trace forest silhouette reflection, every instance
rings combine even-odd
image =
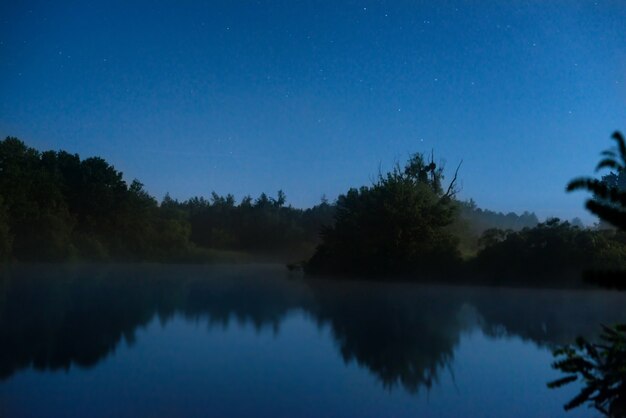
[[[368,370],[387,388],[402,387],[411,393],[430,388],[453,362],[455,349],[464,333],[477,329],[492,337],[516,336],[538,345],[551,347],[568,342],[580,335],[593,339],[599,323],[613,324],[624,320],[624,295],[607,291],[492,288],[316,280],[306,280],[290,277],[280,266],[70,265],[11,266],[0,280],[0,380],[5,380],[20,370],[31,367],[37,370],[61,370],[76,366],[87,368],[95,365],[112,353],[123,340],[132,346],[135,340],[136,331],[157,318],[164,324],[175,316],[206,323],[209,329],[216,327],[227,328],[238,323],[253,325],[257,329],[280,333],[281,325],[293,312],[301,311],[322,327],[327,327],[344,362],[354,362]]]

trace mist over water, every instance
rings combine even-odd
[[[141,265],[16,266],[5,272],[0,283],[0,412],[4,416],[458,416],[585,416],[585,408],[565,414],[561,406],[576,393],[577,386],[557,391],[546,389],[546,382],[559,376],[551,367],[551,349],[580,335],[594,339],[600,324],[613,324],[626,320],[625,295],[608,291],[459,287],[343,281],[307,280],[270,265],[236,266]]]

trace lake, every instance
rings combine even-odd
[[[272,265],[195,266],[138,264],[134,265],[39,265],[10,267],[0,278],[0,417],[295,417],[579,417],[596,415],[585,407],[566,413],[561,406],[577,393],[578,386],[549,390],[545,383],[560,376],[551,366],[551,350],[582,335],[593,339],[602,324],[626,322],[626,293],[597,290],[520,289],[380,283],[307,279]]]

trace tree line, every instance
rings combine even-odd
[[[623,267],[626,240],[620,232],[587,229],[573,223],[555,221],[541,223],[533,212],[503,214],[479,208],[474,201],[457,199],[456,172],[452,181],[446,184],[443,167],[421,154],[414,154],[404,166],[397,165],[388,173],[381,173],[372,185],[351,189],[332,203],[323,198],[319,204],[307,209],[293,208],[281,190],[274,197],[263,193],[255,199],[248,195],[238,201],[232,194],[176,200],[167,195],[160,201],[149,194],[138,179],[128,183],[120,172],[100,157],[83,158],[65,151],[38,151],[16,138],[9,137],[0,142],[0,256],[3,260],[36,261],[92,260],[151,261],[210,261],[219,256],[245,254],[285,261],[305,260],[302,264],[309,273],[353,275],[378,275],[416,277],[478,273],[488,276],[567,272],[603,266],[618,270]]]
[[[220,196],[214,192],[209,199],[196,197],[180,202],[166,195],[161,202],[149,194],[138,180],[127,183],[120,172],[102,158],[94,157],[84,159],[65,151],[37,151],[16,138],[9,137],[0,142],[0,257],[5,260],[32,261],[59,261],[75,259],[98,260],[206,261],[215,255],[207,249],[232,250],[263,253],[282,252],[292,254],[311,252],[318,241],[318,231],[323,224],[332,222],[333,206],[325,200],[310,209],[299,209],[287,205],[284,193],[279,191],[276,198],[262,194],[256,199],[246,196],[238,204],[232,195]]]
[[[408,279],[423,278],[478,281],[489,284],[582,285],[583,276],[592,273],[608,273],[626,270],[626,233],[615,229],[587,228],[581,227],[580,222],[568,222],[552,218],[540,224],[534,214],[525,213],[520,216],[498,216],[492,212],[479,210],[473,202],[459,202],[456,198],[456,181],[458,170],[446,186],[443,168],[421,154],[414,154],[403,167],[397,166],[388,174],[380,174],[371,186],[352,189],[338,198],[335,223],[322,232],[322,242],[311,259],[303,265],[305,270],[313,274],[333,274],[376,277],[385,279],[402,277]],[[615,210],[600,203],[601,193],[608,199],[621,199],[623,195],[616,197],[599,181],[593,181],[598,196],[587,205],[612,214]],[[499,228],[492,227],[494,220],[500,221]]]

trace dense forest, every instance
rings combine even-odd
[[[0,258],[9,261],[64,261],[69,260],[126,261],[208,262],[223,258],[284,261],[308,260],[300,263],[308,273],[352,275],[356,274],[418,277],[445,274],[479,274],[485,276],[566,272],[570,273],[599,268],[626,269],[626,237],[619,231],[583,228],[581,224],[551,220],[541,224],[534,213],[506,214],[480,209],[473,200],[462,201],[457,198],[456,173],[446,186],[443,167],[420,154],[414,154],[403,168],[399,164],[389,173],[379,175],[372,185],[352,189],[332,202],[322,199],[320,203],[308,209],[293,208],[281,190],[274,197],[262,194],[256,198],[247,195],[238,201],[232,194],[176,200],[167,195],[160,201],[149,194],[138,180],[128,181],[112,165],[98,157],[82,158],[65,151],[39,151],[11,136],[0,142]]]
[[[282,254],[286,257],[305,256],[311,253],[317,243],[321,226],[332,222],[333,206],[324,200],[320,204],[308,209],[298,209],[287,205],[284,193],[279,191],[276,198],[262,194],[256,199],[246,196],[237,204],[233,195],[221,196],[213,193],[210,199],[195,197],[182,202],[172,199],[168,195],[160,202],[147,193],[139,181],[126,182],[121,173],[103,159],[96,157],[81,159],[78,155],[62,151],[39,152],[15,138],[10,137],[0,142],[0,256],[6,260],[33,261],[60,261],[73,259],[108,260],[207,261],[216,255],[206,249],[229,250],[260,254]]]
[[[262,194],[255,199],[247,195],[238,202],[233,195],[221,196],[213,192],[210,197],[194,197],[181,202],[166,195],[160,202],[145,191],[141,182],[134,180],[128,183],[120,172],[102,158],[94,157],[84,159],[65,151],[37,151],[16,138],[9,137],[0,142],[0,256],[5,260],[34,261],[59,261],[75,259],[94,260],[131,260],[200,261],[211,260],[215,253],[207,250],[234,251],[265,256],[278,256],[284,260],[308,258],[319,243],[321,230],[334,224],[336,204],[325,199],[311,208],[301,209],[288,205],[285,194],[280,190],[275,197]],[[503,214],[480,209],[471,202],[456,202],[461,209],[454,228],[467,244],[470,252],[476,249],[479,236],[484,230],[495,227],[514,230],[539,223],[534,214]]]

